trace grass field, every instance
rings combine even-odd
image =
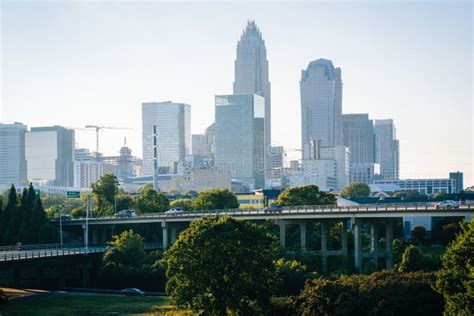
[[[5,306],[0,306],[0,316],[9,315],[83,315],[89,316],[94,315],[192,315],[191,313],[178,310],[171,306],[167,297],[146,297],[142,298],[136,297],[125,297],[117,295],[67,294],[62,294],[46,297],[42,297],[38,296],[34,298],[24,299],[12,300]]]

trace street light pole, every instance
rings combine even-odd
[[[60,216],[60,244],[62,249],[63,243],[63,238],[62,223],[62,210],[63,209],[59,208]]]

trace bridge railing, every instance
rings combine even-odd
[[[55,244],[31,244],[23,245],[23,244],[19,247],[16,245],[0,246],[0,252],[8,251],[29,250],[40,250],[51,249],[72,248],[77,248],[84,247],[84,243],[63,243],[62,245],[58,243],[53,243]]]
[[[90,247],[86,248],[82,247],[83,248],[70,248],[46,249],[40,250],[22,251],[18,251],[6,252],[0,253],[0,262],[8,261],[23,260],[37,258],[52,257],[81,254],[103,252],[105,247]]]

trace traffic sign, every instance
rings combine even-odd
[[[67,191],[66,193],[66,197],[69,198],[80,198],[80,191]]]

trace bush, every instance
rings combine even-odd
[[[290,295],[298,295],[303,288],[307,279],[316,277],[316,275],[314,274],[307,273],[307,269],[306,266],[295,260],[287,260],[282,258],[276,261],[276,270],[281,282],[278,290],[278,294],[283,296]]]
[[[7,294],[1,289],[0,290],[0,305],[6,305],[8,302],[9,298]]]
[[[320,278],[307,281],[306,285],[300,296],[294,300],[295,306],[295,311],[302,315],[438,315],[442,314],[444,304],[443,297],[434,291],[431,286],[434,284],[435,278],[433,274],[420,272],[404,273],[389,271],[381,271],[367,276],[361,275],[343,276],[334,280]]]
[[[417,225],[412,228],[411,233],[412,238],[413,238],[418,242],[423,243],[427,236],[426,228],[422,225]]]

